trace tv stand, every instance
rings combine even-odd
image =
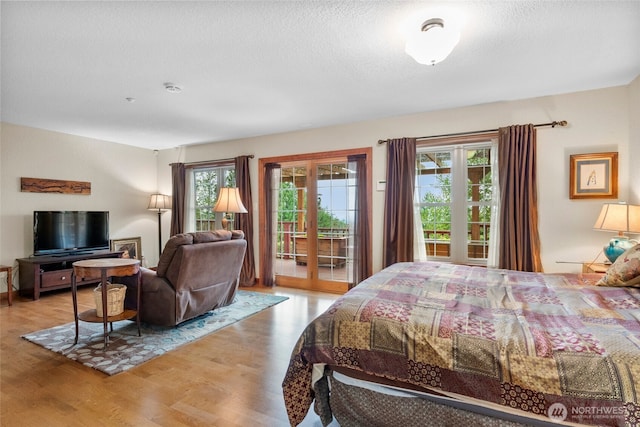
[[[71,288],[71,274],[73,270],[73,262],[81,260],[105,258],[120,258],[123,252],[121,251],[112,252],[108,251],[94,252],[94,253],[36,256],[18,259],[19,267],[19,292],[21,296],[30,296],[35,300],[39,299],[41,293],[55,290]],[[79,281],[78,285],[99,283],[100,279],[84,279]]]
[[[57,258],[65,258],[71,256],[75,256],[80,255],[84,256],[88,255],[92,255],[94,253],[91,251],[74,251],[70,252],[53,254],[49,255],[50,257]]]

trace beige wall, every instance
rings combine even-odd
[[[155,265],[157,261],[157,216],[146,209],[148,195],[157,190],[167,194],[171,192],[170,163],[230,158],[243,154],[255,154],[251,164],[253,194],[258,195],[258,158],[360,147],[373,147],[373,180],[385,179],[386,148],[376,141],[393,137],[418,136],[485,129],[513,124],[538,123],[567,119],[569,126],[565,128],[543,128],[538,130],[539,202],[543,265],[546,272],[579,271],[580,264],[557,263],[561,261],[579,262],[592,260],[611,235],[591,230],[603,200],[570,200],[568,196],[569,158],[571,154],[618,150],[620,158],[619,183],[620,200],[640,203],[640,173],[632,167],[640,157],[640,77],[628,86],[460,108],[295,132],[163,150],[156,156],[152,151],[96,140],[2,123],[0,146],[0,264],[15,264],[15,258],[27,256],[32,252],[31,214],[33,210],[46,209],[107,210],[111,211],[111,238],[142,236],[146,265]],[[21,176],[91,181],[93,190],[90,196],[20,193],[19,180]],[[380,270],[382,255],[382,216],[384,192],[374,191],[373,208],[373,232],[374,270]],[[170,214],[163,214],[163,242],[168,237]],[[258,197],[254,196],[255,225],[257,229],[257,207]],[[0,277],[0,292],[4,282]]]
[[[0,162],[0,213],[0,263],[17,267],[15,259],[31,255],[33,251],[32,214],[34,210],[108,210],[110,214],[110,237],[115,238],[142,236],[143,256],[157,254],[157,217],[153,212],[146,210],[149,194],[156,191],[157,171],[157,159],[152,150],[143,149],[70,135],[3,123],[1,129]],[[20,177],[28,177],[84,181],[91,182],[91,195],[39,194],[20,191]],[[6,283],[3,276],[0,291],[6,291]]]
[[[385,179],[386,146],[377,144],[378,140],[392,137],[419,136],[493,128],[510,124],[541,123],[557,120],[568,120],[569,126],[565,128],[542,128],[538,130],[539,164],[539,203],[543,266],[547,272],[580,271],[579,262],[592,260],[610,236],[605,233],[593,231],[592,226],[604,200],[570,200],[568,196],[569,158],[570,154],[610,151],[618,151],[621,159],[619,172],[620,200],[628,200],[630,191],[629,170],[632,163],[629,145],[630,121],[629,96],[633,89],[628,86],[516,101],[495,103],[465,108],[425,113],[332,127],[165,150],[161,152],[160,184],[170,188],[169,168],[162,165],[178,161],[190,162],[234,157],[241,154],[255,154],[251,167],[253,193],[257,194],[258,158],[286,154],[303,153],[369,146],[373,147],[373,181]],[[373,258],[375,271],[381,269],[382,249],[383,193],[374,191],[373,204]],[[258,197],[254,197],[253,209],[256,214]],[[569,264],[559,262],[577,262]]]
[[[637,162],[640,158],[640,75],[629,85],[629,168],[630,172],[629,176],[630,184],[629,202],[635,204],[640,204],[640,169]]]

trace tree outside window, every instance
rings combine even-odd
[[[490,230],[492,191],[491,149],[489,145],[482,146],[441,148],[419,152],[417,157],[416,184],[419,193],[421,222],[428,256],[442,257],[455,262],[465,262],[486,263]]]
[[[223,166],[221,167],[195,169],[193,173],[195,217],[196,231],[207,231],[216,229],[216,220],[220,221],[222,217],[220,213],[212,212],[215,205],[220,188],[225,187],[235,187],[235,168],[231,166]]]

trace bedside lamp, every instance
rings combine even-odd
[[[228,226],[230,218],[227,214],[232,213],[246,213],[248,212],[241,200],[238,188],[224,187],[220,189],[220,192],[216,204],[213,209],[214,212],[220,212],[224,214],[222,221],[222,227],[226,230]]]
[[[162,253],[161,238],[161,216],[162,212],[171,209],[171,200],[170,196],[161,194],[151,194],[148,207],[149,210],[157,210],[158,218],[158,230],[159,252],[160,257]]]
[[[613,263],[623,252],[635,245],[637,241],[631,240],[623,234],[626,232],[635,233],[640,233],[640,206],[621,203],[608,203],[603,205],[599,216],[593,228],[602,231],[611,231],[618,232],[617,236],[610,240],[609,244],[605,246],[603,250],[606,257]]]

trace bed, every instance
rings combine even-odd
[[[375,274],[342,296],[306,327],[295,347],[282,385],[285,403],[291,425],[298,425],[306,416],[312,403],[324,426],[335,418],[341,426],[358,425],[543,425],[561,422],[570,425],[640,426],[640,289],[628,286],[595,286],[599,275],[530,273],[433,262],[395,264]]]

